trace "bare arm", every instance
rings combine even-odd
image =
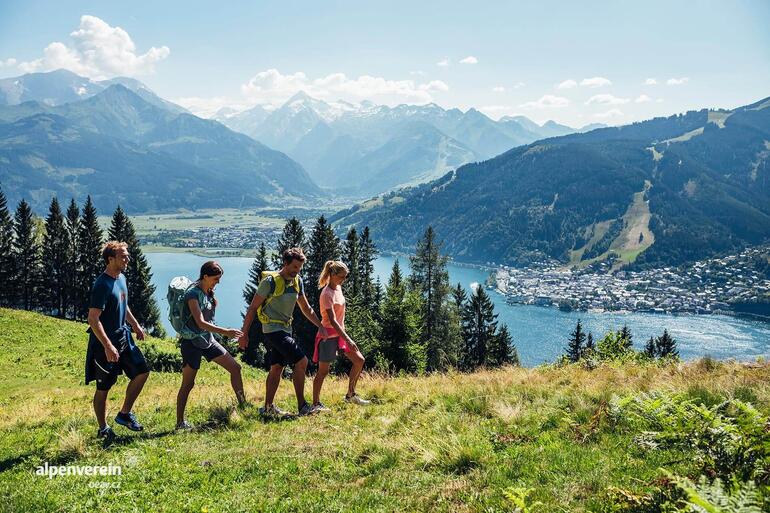
[[[312,308],[308,302],[305,295],[300,295],[302,296],[298,296],[298,304],[302,312],[308,320],[312,323],[317,327],[322,330],[324,329],[321,322]]]
[[[129,324],[132,328],[136,335],[139,340],[144,340],[145,336],[143,329],[133,315],[129,307],[127,305],[126,312],[126,318]]]
[[[117,362],[119,358],[119,353],[107,335],[99,318],[103,310],[96,308],[89,308],[88,317],[88,323],[93,333],[103,346],[108,361],[113,362]]]
[[[195,299],[188,299],[188,305],[192,317],[199,328],[203,330],[216,333],[233,338],[239,338],[243,333],[239,330],[222,328],[205,320],[200,309],[198,301]]]
[[[245,350],[248,345],[248,332],[251,325],[253,323],[256,312],[260,305],[264,302],[266,298],[259,295],[255,294],[250,305],[249,306],[246,313],[243,326],[241,330],[242,334],[239,338],[239,347]]]

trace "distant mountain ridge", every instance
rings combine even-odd
[[[616,267],[632,263],[638,266],[667,265],[696,260],[735,248],[767,241],[770,233],[770,98],[730,111],[703,110],[621,126],[547,139],[513,149],[485,162],[466,165],[430,183],[389,194],[336,214],[332,219],[341,231],[350,226],[369,226],[384,250],[409,251],[428,225],[433,225],[451,256],[470,262],[521,265],[550,259],[581,267],[608,260]]]
[[[302,200],[317,200],[322,193],[301,166],[285,155],[230,129],[215,121],[203,119],[171,107],[148,90],[134,91],[139,83],[128,79],[115,79],[104,89],[83,99],[52,105],[30,100],[16,105],[0,106],[0,182],[11,204],[25,196],[39,212],[45,210],[52,195],[82,199],[90,193],[99,209],[112,209],[118,201],[129,212],[157,211],[184,208],[243,207]],[[41,85],[41,77],[34,77],[36,91],[68,90],[60,84],[73,84],[71,74],[54,72],[49,77],[53,84],[46,88]],[[63,100],[69,98],[63,93],[58,98]]]
[[[240,131],[269,146],[283,151],[303,165],[318,184],[361,196],[367,196],[382,193],[397,185],[434,179],[447,161],[456,166],[489,158],[517,146],[545,138],[578,131],[550,121],[541,126],[524,117],[508,118],[495,121],[474,108],[464,112],[458,109],[444,109],[436,104],[387,106],[364,102],[358,105],[342,101],[327,103],[300,92],[272,112],[258,106],[241,113],[221,112],[214,117],[235,131]],[[421,146],[403,145],[405,130],[425,142]],[[374,156],[389,153],[389,158],[379,166]],[[399,162],[397,177],[384,178],[394,171],[393,162]],[[421,127],[423,134],[416,134],[416,127]],[[392,154],[402,150],[405,154]]]

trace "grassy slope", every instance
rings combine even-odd
[[[120,441],[106,450],[96,440],[90,401],[94,387],[81,385],[86,326],[29,313],[0,309],[0,496],[0,511],[126,511],[150,509],[156,511],[360,511],[379,510],[494,511],[511,509],[502,492],[511,485],[535,488],[532,498],[546,503],[544,511],[598,511],[609,486],[640,492],[650,490],[661,466],[679,474],[689,474],[694,464],[687,454],[671,451],[644,452],[632,443],[633,434],[614,429],[602,414],[611,395],[653,390],[686,392],[699,397],[750,395],[765,413],[770,407],[770,365],[749,367],[727,362],[709,371],[705,364],[602,367],[594,372],[575,368],[516,369],[423,377],[363,377],[360,391],[378,402],[364,409],[342,403],[345,381],[332,379],[325,389],[326,404],[334,410],[331,414],[279,423],[262,423],[254,409],[234,410],[226,373],[205,362],[189,404],[188,419],[205,428],[193,433],[173,433],[175,395],[180,378],[177,374],[153,373],[134,410],[148,429],[140,435],[119,428]],[[60,464],[122,465],[122,477],[61,477],[50,480],[31,474],[44,461]],[[244,373],[249,398],[263,398],[263,373],[249,369]],[[282,382],[277,403],[293,410],[290,382]],[[125,381],[122,377],[110,397],[110,417],[117,412]],[[100,481],[113,488],[98,489]],[[171,341],[157,342],[170,348]]]

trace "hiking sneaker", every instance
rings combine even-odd
[[[356,394],[352,395],[354,396],[346,396],[345,398],[345,402],[360,405],[368,405],[372,402],[370,401],[362,398]]]
[[[298,414],[300,416],[306,416],[311,415],[315,413],[317,413],[317,411],[310,403],[306,402],[305,402],[303,406],[299,409]]]
[[[182,431],[189,431],[194,429],[194,426],[190,423],[188,421],[184,420],[176,425],[175,430]]]
[[[293,415],[287,411],[282,410],[273,404],[265,407],[260,407],[259,412],[260,415],[266,418],[275,419],[285,419],[293,417]]]
[[[105,427],[98,430],[97,435],[98,438],[103,438],[105,444],[109,444],[115,439],[116,435],[115,433],[109,425],[105,426]]]
[[[143,431],[143,425],[139,423],[135,416],[133,412],[125,413],[119,412],[115,418],[115,422],[133,431]]]
[[[326,412],[331,411],[331,409],[325,406],[323,403],[319,402],[319,403],[313,405],[313,409],[317,412]]]

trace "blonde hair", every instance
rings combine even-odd
[[[323,269],[319,278],[318,283],[319,288],[322,288],[328,285],[331,275],[336,275],[344,271],[346,275],[349,273],[349,269],[345,263],[341,261],[337,261],[329,260],[324,265]]]

